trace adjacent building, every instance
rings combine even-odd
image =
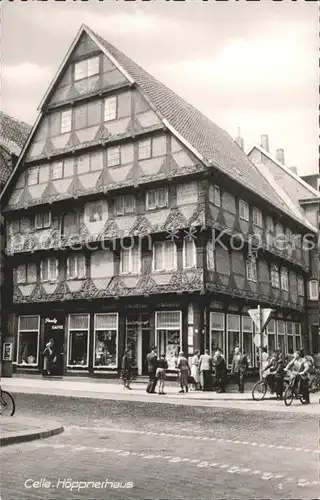
[[[230,367],[234,347],[240,344],[248,355],[252,371],[257,365],[257,351],[253,342],[255,331],[248,310],[259,305],[274,308],[274,316],[268,327],[268,347],[272,352],[278,345],[288,353],[301,346],[310,347],[306,330],[307,284],[310,280],[310,253],[301,240],[307,235],[316,236],[316,230],[301,211],[287,203],[229,135],[121,52],[86,26],[82,26],[41,103],[39,116],[2,198],[7,227],[6,251],[8,256],[6,293],[13,299],[9,310],[7,340],[14,343],[14,367],[19,372],[42,372],[42,350],[48,338],[54,340],[57,374],[118,375],[123,349],[130,348],[138,375],[145,372],[145,356],[153,344],[168,357],[169,369],[174,369],[176,356],[181,348],[189,356],[197,349],[222,347]],[[289,244],[280,247],[277,241],[285,234]]]

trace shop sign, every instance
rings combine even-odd
[[[147,308],[147,305],[145,304],[126,304],[125,307],[127,309],[140,309]]]
[[[180,306],[180,304],[178,303],[161,303],[157,304],[157,307],[160,308],[179,308]]]
[[[64,328],[63,322],[59,321],[56,317],[52,318],[45,318],[45,328],[47,331],[54,330],[63,330]]]
[[[12,343],[4,343],[3,346],[3,361],[12,361]]]
[[[214,302],[213,300],[210,304],[210,307],[213,309],[218,309],[222,310],[223,308],[223,303],[219,302]]]

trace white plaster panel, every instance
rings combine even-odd
[[[49,295],[53,294],[57,288],[58,284],[59,283],[43,283],[43,287],[46,293]]]
[[[33,291],[34,290],[36,285],[35,284],[29,285],[19,285],[19,289],[23,296],[30,296]]]
[[[150,111],[144,113],[140,113],[137,117],[139,122],[141,126],[145,128],[162,123],[154,112],[150,110]]]
[[[70,137],[70,134],[63,134],[55,137],[51,138],[51,140],[55,149],[61,149],[65,148],[68,141]]]
[[[85,280],[68,280],[67,283],[68,289],[69,287],[70,292],[78,292],[84,284]]]
[[[91,270],[91,277],[92,279],[104,277],[110,277],[114,275],[114,255],[112,250],[98,250],[93,252],[92,251],[90,264]]]
[[[72,179],[70,178],[68,179],[62,179],[53,181],[53,185],[55,189],[56,189],[58,193],[66,193],[68,189],[72,182]]]
[[[173,157],[179,167],[184,168],[182,167],[187,167],[195,165],[195,164],[191,158],[183,151],[173,154]]]
[[[94,126],[89,128],[80,130],[77,131],[76,134],[81,144],[82,143],[93,141],[98,131],[99,127],[100,126]]]
[[[109,277],[107,278],[100,278],[94,279],[92,280],[95,286],[98,290],[105,290],[109,284],[111,278]]]
[[[164,155],[163,157],[151,158],[152,159],[143,160],[139,160],[139,165],[145,174],[146,175],[153,175],[158,173],[162,165],[165,158]]]
[[[108,169],[108,171],[110,175],[115,182],[120,182],[126,180],[126,178],[129,172],[132,167],[131,165],[127,165],[125,166],[113,167]]]
[[[106,126],[110,134],[113,136],[124,134],[128,125],[130,118],[124,118],[120,120],[115,120],[111,122],[106,122]]]

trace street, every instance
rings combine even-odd
[[[238,410],[233,408],[219,408],[94,399],[46,395],[16,394],[17,415],[42,419],[57,418],[65,428],[64,434],[47,439],[4,447],[1,451],[2,485],[2,498],[19,500],[40,499],[152,499],[167,498],[171,500],[183,499],[314,498],[319,498],[318,416],[288,413]]]

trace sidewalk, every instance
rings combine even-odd
[[[131,386],[132,390],[123,389],[121,381],[106,382],[100,379],[88,379],[69,377],[61,379],[44,379],[40,377],[15,377],[1,379],[2,388],[15,393],[41,394],[112,400],[133,401],[187,405],[235,408],[247,410],[272,411],[281,411],[312,414],[320,414],[319,393],[311,394],[311,405],[303,405],[298,401],[294,401],[290,407],[286,407],[282,401],[278,401],[268,395],[264,401],[253,401],[251,393],[253,383],[246,384],[246,393],[231,392],[232,386],[228,388],[229,392],[222,394],[214,392],[191,391],[187,394],[178,394],[179,387],[177,383],[167,384],[165,388],[166,395],[150,394],[145,393],[146,385],[139,382],[133,382]]]
[[[13,444],[47,438],[59,434],[63,432],[63,427],[58,423],[53,421],[39,424],[39,421],[28,418],[20,417],[13,416],[9,417],[1,416],[1,432],[0,443],[1,447]]]

